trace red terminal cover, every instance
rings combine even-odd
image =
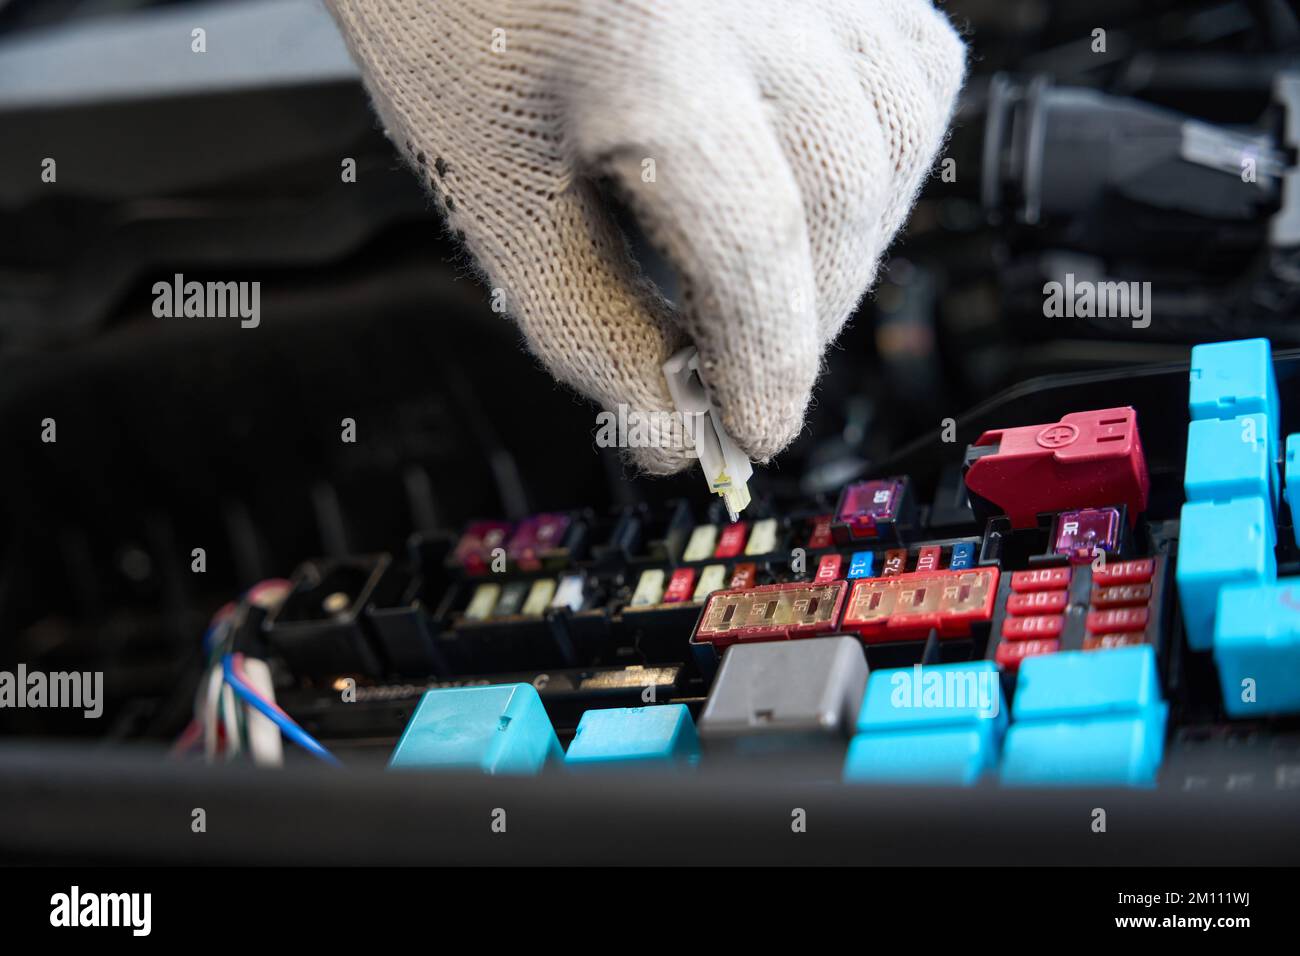
[[[970,450],[992,449],[970,461],[965,477],[967,489],[1005,512],[1015,528],[1034,528],[1038,514],[1125,503],[1130,526],[1147,506],[1150,482],[1138,428],[1136,412],[1131,406],[1067,414],[1057,423],[989,431],[982,434]]]

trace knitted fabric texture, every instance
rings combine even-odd
[[[614,412],[623,404],[634,416],[673,410],[660,366],[682,345],[693,341],[701,351],[702,378],[729,434],[754,460],[767,461],[798,435],[825,352],[874,280],[881,256],[906,216],[942,142],[964,74],[965,48],[945,17],[921,0],[329,0],[390,137],[420,174],[540,361],[558,379]],[[612,176],[650,241],[677,269],[682,294],[671,307],[642,276],[593,181]],[[649,446],[628,450],[633,462],[653,474],[677,471],[693,462],[692,452],[651,429]]]

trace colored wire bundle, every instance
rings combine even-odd
[[[273,723],[283,736],[320,760],[335,766],[342,765],[331,753],[276,704],[268,677],[264,675],[265,693],[258,689],[246,670],[244,654],[233,651],[230,644],[249,607],[269,608],[284,599],[291,585],[284,579],[270,579],[253,586],[236,602],[226,603],[214,616],[203,636],[203,646],[208,662],[196,693],[195,715],[173,746],[172,755],[181,756],[202,743],[206,760],[212,763],[220,752],[228,759],[237,756],[245,746],[259,763],[281,763],[280,749],[274,737],[270,738],[272,754],[266,754],[267,739],[250,732],[249,719],[245,719],[244,705]]]
[[[242,671],[242,654],[228,654],[223,655],[222,662],[225,683],[233,689],[235,694],[278,726],[283,734],[297,745],[325,762],[338,766],[339,762],[328,750],[303,729],[276,704],[263,698],[247,683]]]

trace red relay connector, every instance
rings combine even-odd
[[[1014,528],[1034,528],[1039,513],[1053,513],[1082,508],[1125,504],[1130,526],[1147,506],[1150,483],[1135,412],[1131,406],[1067,414],[1058,423],[988,431],[966,450],[965,481],[977,511],[982,500],[1008,516]]]

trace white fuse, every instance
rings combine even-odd
[[[726,566],[722,564],[713,564],[705,567],[702,571],[696,588],[693,595],[693,601],[702,601],[714,591],[723,589],[726,584]]]
[[[659,569],[650,569],[643,572],[639,579],[630,603],[634,607],[653,605],[660,603],[664,592],[665,572]]]
[[[707,392],[699,376],[699,355],[695,346],[689,346],[676,352],[663,366],[668,388],[678,412],[684,419],[711,491],[722,496],[732,522],[737,521],[740,513],[751,503],[747,483],[752,474],[752,466],[748,458],[731,440],[715,414]]]
[[[754,522],[744,553],[748,556],[769,554],[776,549],[777,541],[778,522],[773,517]]]
[[[683,553],[683,561],[700,561],[712,557],[716,545],[718,534],[716,526],[712,525],[698,525],[693,530]]]
[[[554,608],[566,608],[574,612],[581,611],[584,603],[584,578],[582,574],[572,574],[562,577],[550,606]]]

